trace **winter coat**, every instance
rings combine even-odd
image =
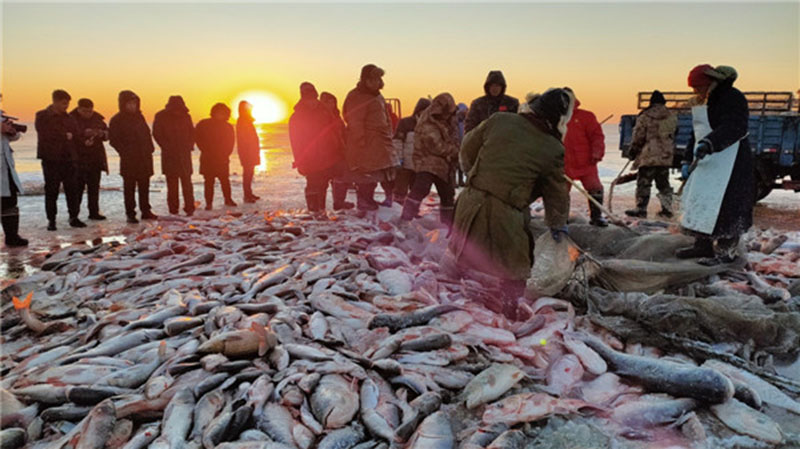
[[[469,132],[493,114],[497,112],[517,112],[519,107],[519,102],[516,98],[506,95],[506,81],[501,71],[490,71],[485,82],[484,87],[485,95],[476,99],[471,104],[465,122],[464,132]],[[492,84],[498,84],[503,87],[501,93],[496,97],[492,97],[489,92],[489,86]]]
[[[205,176],[229,177],[229,158],[233,151],[235,140],[235,135],[233,126],[226,121],[213,118],[207,118],[198,122],[195,131],[195,138],[197,146],[201,153],[200,162],[200,173]]]
[[[78,133],[75,139],[75,144],[78,156],[78,160],[81,167],[91,170],[102,171],[108,172],[107,154],[103,141],[108,140],[107,134],[108,128],[104,121],[104,116],[94,111],[89,119],[84,119],[80,114],[76,108],[69,114],[75,121],[78,127]],[[103,134],[92,138],[87,135],[88,130],[102,130]]]
[[[13,151],[10,146],[10,141],[19,139],[20,134],[10,138],[4,134],[2,137],[2,155],[0,155],[0,196],[5,197],[10,197],[12,184],[18,193],[23,193],[22,185],[15,168],[15,161],[13,155]]]
[[[633,166],[634,169],[641,167],[671,167],[673,162],[674,144],[674,137],[677,126],[677,117],[662,104],[657,104],[646,109],[639,114],[633,132],[631,150],[637,153]]]
[[[531,114],[497,113],[465,135],[461,148],[461,159],[469,170],[466,189],[458,196],[454,221],[454,231],[449,244],[449,249],[459,265],[508,280],[523,280],[529,277],[532,261],[533,240],[528,228],[530,204],[539,197],[543,197],[545,208],[545,223],[552,228],[565,227],[569,211],[569,195],[563,177],[564,148],[560,140],[550,133],[545,125]]]
[[[318,99],[302,99],[294,106],[294,111],[289,121],[289,131],[295,167],[302,176],[323,171],[332,167],[342,160],[342,144],[341,123]]]
[[[593,113],[583,109],[579,109],[580,103],[576,98],[576,105],[571,119],[568,123],[566,134],[564,138],[565,156],[565,169],[567,176],[574,179],[582,177],[597,171],[597,164],[603,159],[605,152],[604,134],[601,126]]]
[[[357,173],[371,173],[400,165],[392,143],[392,129],[389,117],[387,113],[384,97],[378,92],[371,92],[360,83],[355,88],[349,92],[343,105],[343,115],[347,126],[345,134],[345,158],[350,170]]]
[[[153,137],[161,148],[161,161],[162,173],[167,176],[184,176],[193,174],[192,152],[195,142],[195,131],[192,119],[186,107],[176,103],[172,105],[168,103],[167,107],[156,114],[153,123]]]
[[[236,129],[237,153],[242,167],[253,167],[260,164],[260,140],[254,125],[254,118],[241,115],[237,120]]]
[[[400,120],[396,129],[393,139],[393,145],[397,156],[401,162],[401,166],[405,169],[414,170],[413,156],[414,150],[414,132],[418,118],[421,114],[432,102],[426,98],[420,98],[415,107],[413,114]]]
[[[120,157],[120,173],[123,177],[140,178],[150,177],[154,174],[153,167],[153,158],[154,146],[150,131],[144,117],[139,109],[133,114],[124,110],[124,105],[131,100],[139,101],[139,97],[131,91],[122,91],[119,97],[119,112],[113,116],[109,123],[109,140],[111,145],[118,153]]]
[[[35,118],[35,128],[37,132],[37,158],[42,160],[53,161],[66,161],[77,162],[78,156],[75,141],[79,133],[78,127],[72,116],[67,113],[57,113],[50,107],[37,112]],[[67,133],[72,133],[72,139],[67,139]]]
[[[458,159],[459,145],[455,102],[450,94],[444,93],[435,97],[430,107],[424,110],[420,116],[414,131],[414,140],[413,163],[416,172],[428,172],[454,185],[453,176]]]
[[[749,115],[748,103],[744,95],[732,85],[733,81],[729,79],[721,82],[710,92],[707,103],[707,112],[712,132],[700,141],[708,142],[713,152],[720,152],[739,141],[737,154],[731,176],[724,195],[714,230],[711,236],[715,238],[729,238],[738,236],[747,231],[753,224],[753,208],[756,200],[754,158],[747,138]],[[688,148],[694,149],[695,138],[691,137]]]

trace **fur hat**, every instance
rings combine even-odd
[[[689,73],[687,81],[689,87],[709,87],[714,80],[709,74],[715,70],[710,64],[702,64],[693,68]]]
[[[557,132],[561,139],[567,132],[567,124],[571,118],[575,105],[575,98],[570,90],[558,88],[551,88],[533,100],[530,104],[531,111],[537,116],[549,124],[552,130]]]

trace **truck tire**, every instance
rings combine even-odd
[[[773,189],[774,185],[774,179],[770,178],[765,178],[759,170],[756,170],[755,180],[756,202],[760,201],[770,194]]]

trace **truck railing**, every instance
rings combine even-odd
[[[748,102],[748,105],[751,115],[784,115],[793,111],[794,99],[792,92],[743,92]],[[662,92],[665,98],[667,108],[675,111],[679,113],[687,113],[691,110],[687,105],[688,100],[696,95],[692,92],[682,92],[674,91],[672,92]],[[649,101],[652,91],[648,92],[638,92],[637,97],[637,109],[642,110],[649,106]]]

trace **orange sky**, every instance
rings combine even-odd
[[[571,85],[585,106],[599,117],[635,112],[635,95],[638,90],[686,90],[686,72],[698,62],[736,66],[740,74],[737,86],[743,90],[779,90],[795,92],[800,86],[800,3],[637,3],[393,4],[180,3],[30,3],[2,2],[2,89],[4,110],[30,121],[35,111],[48,105],[53,88],[67,89],[75,99],[88,96],[108,119],[117,111],[116,96],[121,89],[132,89],[142,97],[142,108],[149,120],[165,103],[170,94],[183,94],[195,121],[205,117],[216,101],[232,102],[243,90],[264,90],[278,95],[291,107],[299,96],[299,83],[308,80],[338,96],[340,103],[355,84],[361,65],[372,62],[386,69],[384,96],[401,98],[404,114],[410,113],[417,98],[449,90],[459,102],[468,103],[481,94],[487,71],[501,68],[509,82],[508,93],[522,99],[527,91],[542,91],[551,86]]]

